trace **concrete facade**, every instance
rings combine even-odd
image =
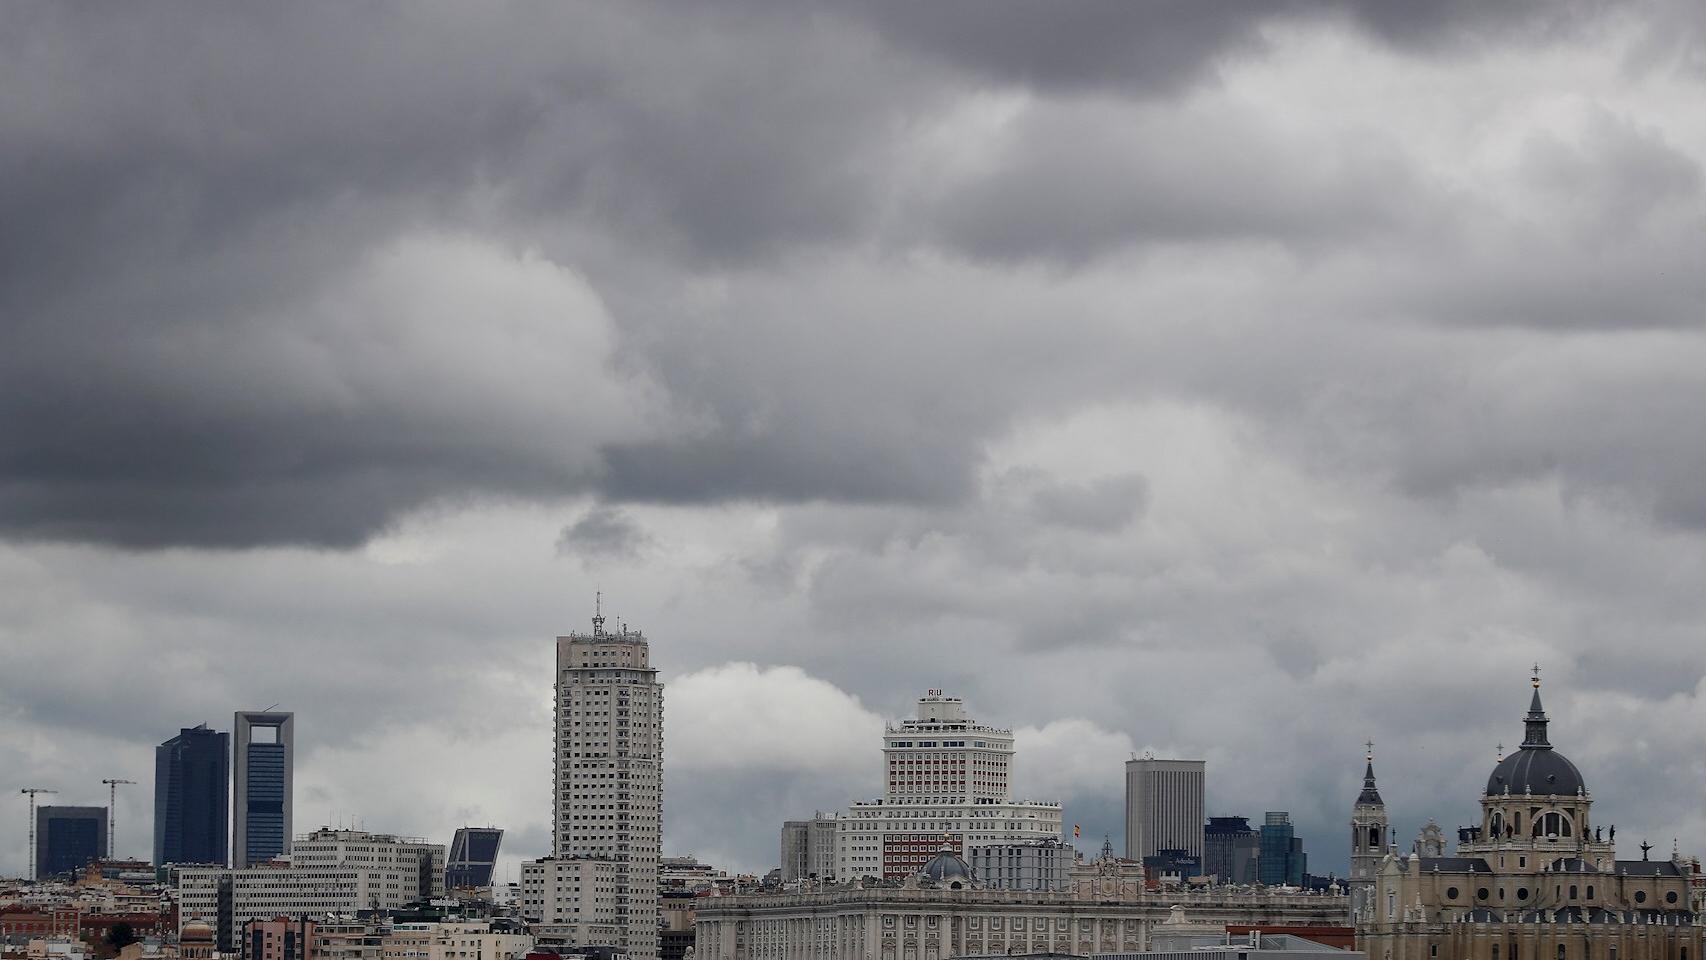
[[[945,839],[960,854],[982,845],[1060,840],[1062,823],[1060,804],[1012,799],[1009,788],[1014,752],[1011,731],[978,723],[966,714],[962,701],[934,689],[918,701],[917,716],[887,728],[884,737],[885,790],[882,799],[853,803],[837,823],[835,878],[842,881],[869,878],[897,880],[910,876],[941,849]]]
[[[607,860],[616,866],[615,925],[620,934],[614,943],[636,960],[656,960],[658,953],[658,875],[661,856],[663,749],[663,688],[649,664],[649,645],[643,634],[623,626],[616,633],[605,632],[603,615],[594,615],[592,633],[557,637],[553,854],[556,862],[585,858]],[[597,927],[591,915],[575,922]]]
[[[781,879],[786,884],[806,878],[826,880],[835,878],[838,823],[835,814],[826,814],[820,811],[810,820],[786,821],[781,829],[780,856]]]
[[[967,859],[977,878],[986,888],[1019,891],[1056,891],[1066,889],[1071,883],[1071,872],[1076,863],[1076,852],[1072,845],[1050,840],[1035,843],[997,844],[971,847]]]
[[[1126,762],[1126,858],[1140,861],[1166,850],[1178,850],[1200,859],[1202,855],[1205,794],[1205,762],[1198,760],[1174,760],[1145,757]]]
[[[1237,892],[1146,894],[1139,882],[1108,877],[1085,880],[1079,888],[1055,894],[1030,894],[1004,891],[885,888],[847,888],[817,893],[705,898],[696,912],[696,956],[700,960],[945,960],[956,957],[1032,952],[1098,956],[1147,950],[1154,927],[1167,921],[1177,904],[1193,921],[1223,926],[1230,923],[1328,925],[1342,921],[1346,908],[1343,896]]]
[[[381,909],[397,909],[412,901],[444,896],[445,846],[418,839],[354,830],[322,828],[294,839],[291,854],[292,869],[305,870],[357,869],[371,874],[368,882]]]

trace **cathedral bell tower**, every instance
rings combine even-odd
[[[1385,854],[1389,829],[1384,803],[1378,791],[1372,765],[1373,745],[1370,741],[1368,747],[1363,787],[1354,804],[1351,819],[1352,836],[1349,887],[1351,919],[1353,926],[1360,915],[1370,908],[1375,875]]]

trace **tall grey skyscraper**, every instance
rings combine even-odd
[[[659,948],[658,868],[661,855],[663,689],[649,663],[649,646],[642,633],[625,628],[607,633],[601,613],[594,616],[592,633],[557,637],[555,768],[553,854],[557,859],[580,858],[612,862],[615,869],[615,925],[620,931],[621,947],[636,960],[656,960]]]
[[[154,864],[227,864],[228,852],[229,775],[229,734],[211,730],[205,724],[181,730],[180,734],[157,746],[156,752],[155,807],[153,854]]]
[[[233,768],[233,803],[232,864],[241,869],[289,852],[292,835],[293,746],[294,721],[292,712],[238,711],[234,719],[232,764]]]
[[[1198,760],[1166,760],[1147,757],[1126,762],[1126,858],[1136,860],[1156,855],[1163,850],[1177,850],[1201,858],[1203,850],[1205,761]]]

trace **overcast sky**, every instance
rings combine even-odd
[[[594,598],[649,637],[667,694],[665,850],[752,872],[775,865],[779,822],[878,794],[880,729],[929,687],[964,696],[976,717],[1017,729],[1019,791],[1063,803],[1090,848],[1121,839],[1122,762],[1136,750],[1208,759],[1210,813],[1293,812],[1317,872],[1342,871],[1367,738],[1399,837],[1470,821],[1498,746],[1520,741],[1530,662],[1542,662],[1555,743],[1575,761],[1623,842],[1706,853],[1706,191],[1706,23],[1694,3],[1264,0],[1246,3],[748,3],[0,5],[0,788],[0,875],[25,869],[25,786],[57,787],[61,803],[105,803],[102,777],[132,778],[118,806],[120,854],[149,852],[154,746],[181,727],[276,703],[297,713],[296,828],[337,821],[444,840],[463,822],[505,826],[508,859],[548,853],[552,636],[588,626]]]

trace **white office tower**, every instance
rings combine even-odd
[[[967,715],[962,701],[934,689],[918,701],[917,717],[887,728],[884,735],[885,789],[882,800],[855,803],[837,825],[837,879],[846,880],[870,877],[903,879],[914,874],[946,844],[963,854],[979,846],[1061,839],[1061,811],[1058,803],[1012,800],[1009,784],[1014,752],[1012,731],[979,724]]]
[[[1177,850],[1199,858],[1203,855],[1205,762],[1198,760],[1168,760],[1146,756],[1126,762],[1126,859],[1137,860],[1156,855],[1162,850]]]
[[[611,924],[621,933],[614,944],[636,960],[656,960],[659,943],[658,871],[661,854],[662,774],[662,687],[649,663],[648,643],[642,633],[623,627],[616,633],[605,632],[603,615],[597,614],[592,633],[557,637],[556,716],[553,860],[609,861],[613,866],[615,888],[613,910],[607,914],[592,894],[600,868],[545,870],[579,886],[577,899],[564,889],[548,893],[559,917],[573,916],[583,907],[587,925]]]

